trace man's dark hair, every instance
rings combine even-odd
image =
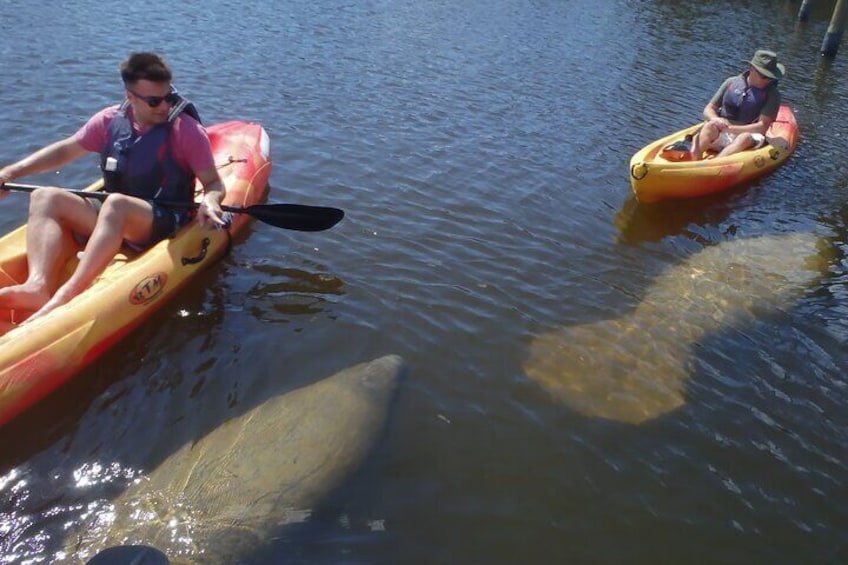
[[[130,54],[120,67],[121,76],[124,84],[133,84],[140,80],[148,80],[154,82],[170,82],[172,78],[172,74],[167,64],[161,56],[155,53],[149,52],[137,52]]]

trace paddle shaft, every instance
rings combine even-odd
[[[301,231],[321,231],[331,228],[344,217],[344,211],[334,208],[291,204],[257,204],[246,207],[237,207],[226,205],[220,206],[224,212],[247,214],[267,224],[286,229]],[[194,202],[184,202],[152,199],[148,201],[161,207],[183,209],[197,209],[201,204]],[[74,189],[61,189],[67,192],[81,197],[105,201],[110,193],[98,191],[90,191]],[[5,189],[24,192],[31,192],[43,186],[7,182],[3,185]]]

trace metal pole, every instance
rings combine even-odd
[[[828,57],[835,57],[844,31],[848,20],[848,0],[837,0],[834,9],[830,24],[822,44],[821,51],[822,55]]]
[[[803,0],[803,1],[799,10],[798,17],[799,21],[803,22],[807,22],[809,18],[810,12],[812,11],[814,0]]]

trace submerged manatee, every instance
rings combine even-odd
[[[691,371],[693,356],[692,348],[705,334],[738,324],[756,313],[785,306],[825,269],[828,260],[817,251],[818,237],[811,233],[795,233],[729,241],[708,247],[661,275],[649,289],[636,310],[618,319],[564,328],[537,337],[531,345],[529,358],[524,364],[525,373],[562,402],[585,415],[640,424],[683,405],[686,383]]]
[[[112,512],[99,512],[95,522],[68,537],[66,553],[71,563],[81,563],[105,547],[126,544],[144,544],[162,550],[173,563],[236,563],[272,537],[282,525],[306,519],[311,509],[358,467],[383,432],[394,393],[405,368],[400,356],[388,356],[348,369],[309,386],[272,398],[241,416],[228,421],[195,442],[181,448],[112,503]]]

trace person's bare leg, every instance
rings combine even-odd
[[[704,124],[698,132],[694,134],[692,139],[691,154],[693,160],[700,160],[703,156],[703,152],[707,150],[718,137],[720,133],[717,126],[711,121]]]
[[[42,307],[49,299],[51,294],[59,284],[59,275],[76,248],[73,238],[73,232],[85,234],[90,232],[96,219],[96,212],[79,197],[56,188],[47,187],[36,190],[31,195],[26,239],[27,247],[28,273],[26,281],[21,284],[0,288],[0,307],[32,312]]]
[[[56,292],[29,320],[34,320],[45,315],[54,309],[68,302],[88,287],[102,272],[120,249],[122,242],[126,239],[132,241],[145,241],[149,239],[153,220],[152,208],[148,202],[116,194],[110,196],[103,205],[95,226],[86,246],[81,260],[73,274]]]
[[[717,155],[720,157],[730,155],[746,150],[754,145],[754,140],[750,133],[744,133],[739,135],[726,147]]]

